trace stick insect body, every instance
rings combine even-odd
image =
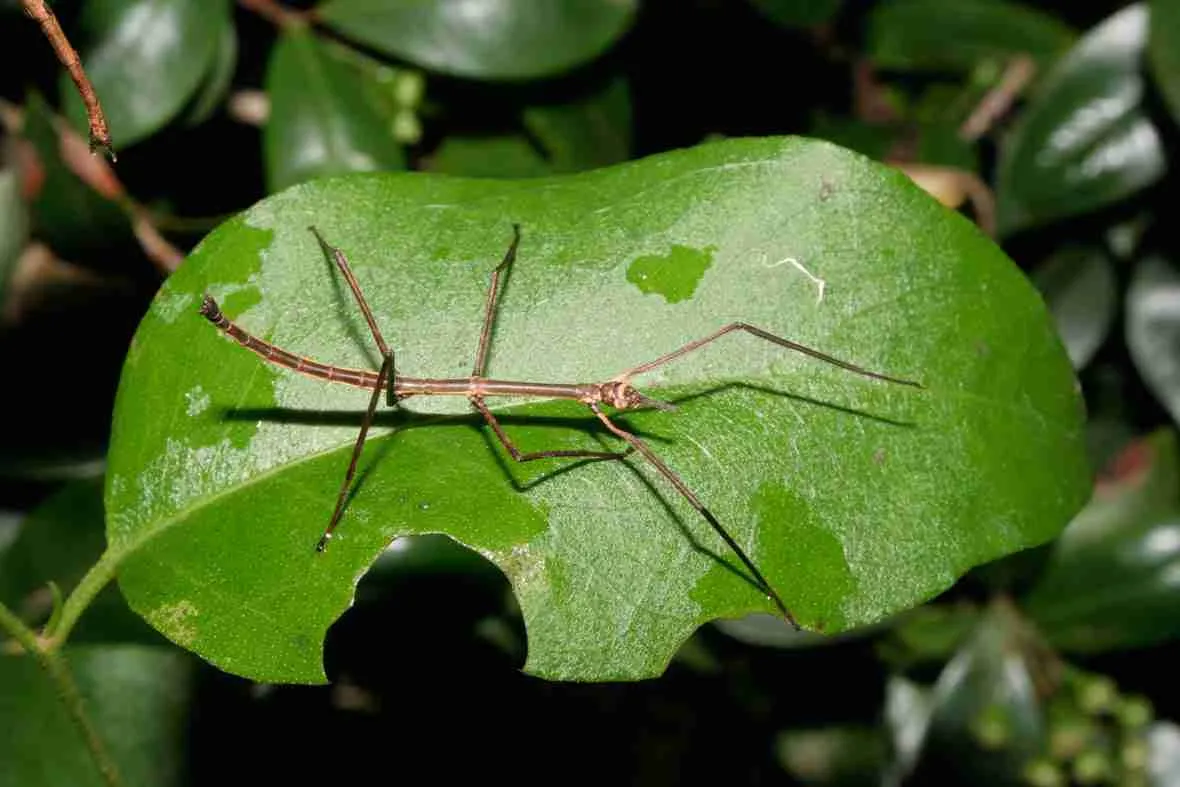
[[[331,518],[315,549],[324,552],[341,520],[359,458],[383,390],[389,407],[408,397],[432,395],[465,396],[486,421],[513,460],[523,462],[549,458],[575,458],[593,460],[621,459],[634,452],[642,456],[695,508],[750,572],[756,586],[767,595],[787,623],[798,630],[797,620],[751,558],[679,476],[654,453],[644,440],[616,424],[603,407],[621,411],[643,408],[675,409],[673,405],[645,396],[630,384],[632,378],[678,359],[727,334],[740,331],[825,362],[860,376],[920,388],[920,383],[874,372],[744,323],[735,322],[653,360],[627,370],[606,381],[595,383],[546,383],[497,380],[483,376],[503,277],[515,259],[520,239],[520,225],[513,225],[514,237],[502,261],[492,272],[477,353],[470,378],[416,378],[397,374],[393,352],[384,339],[343,252],[329,245],[314,227],[310,228],[326,254],[331,255],[358,303],[383,358],[379,371],[338,367],[300,356],[252,335],[226,318],[213,298],[206,293],[199,312],[230,337],[266,361],[303,374],[372,391]],[[629,445],[626,451],[558,450],[522,452],[513,443],[484,399],[497,396],[534,397],[576,400],[588,407],[606,429]]]

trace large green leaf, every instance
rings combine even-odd
[[[902,69],[938,69],[947,68],[970,70],[981,61],[989,59],[1005,59],[1019,55],[1032,56],[1043,69],[1074,42],[1074,32],[1054,17],[1023,4],[998,0],[956,0],[952,4],[940,0],[893,0],[877,5],[870,21],[869,34],[869,53],[874,63],[880,67]]]
[[[1161,140],[1143,105],[1144,80],[1141,63],[1147,38],[1148,10],[1142,3],[1120,11],[1092,30],[1046,76],[1002,151],[997,190],[999,231],[1005,233],[1090,211],[1122,200],[1160,178],[1166,168]]]
[[[429,69],[465,77],[500,80],[531,79],[559,74],[598,56],[628,29],[635,14],[637,0],[494,0],[490,3],[460,0],[330,0],[317,10],[319,17],[338,32],[378,50]]]
[[[126,146],[145,138],[176,116],[194,95],[214,63],[219,39],[229,16],[229,0],[95,0],[85,3],[81,20],[82,34],[89,45],[83,48],[83,63],[100,99],[116,144]],[[61,87],[66,115],[78,130],[87,129],[85,109],[68,76],[63,73]]]
[[[66,650],[76,683],[84,699],[86,712],[125,784],[162,786],[184,783],[186,718],[193,659],[171,649],[136,646],[92,646]],[[0,657],[0,728],[6,732],[0,739],[0,787],[30,787],[34,785],[69,785],[73,787],[100,787],[106,784],[58,693],[34,659],[27,656],[4,655]]]
[[[486,136],[464,135],[452,135],[445,138],[429,159],[428,169],[433,172],[470,177],[505,178],[538,177],[553,174],[551,164],[523,133],[506,133]]]
[[[305,28],[293,28],[284,31],[271,56],[267,72],[266,85],[271,104],[264,140],[268,187],[274,191],[314,177],[357,171],[404,168],[404,155],[393,135],[393,110],[389,107],[379,105],[370,97],[372,75],[343,60]]]
[[[347,253],[405,375],[462,376],[470,373],[488,277],[519,221],[524,237],[495,333],[489,372],[509,380],[600,381],[739,318],[874,369],[922,380],[925,390],[867,380],[739,334],[640,379],[647,392],[679,403],[679,412],[624,412],[618,419],[643,435],[746,547],[806,627],[837,633],[937,594],[975,563],[1052,538],[1088,494],[1079,402],[1070,366],[1045,307],[1027,281],[990,240],[891,170],[825,142],[771,139],[726,141],[574,176],[530,181],[479,181],[418,174],[355,176],[300,186],[258,204],[208,237],[159,293],[129,352],[116,406],[106,498],[109,545],[123,561],[119,582],[133,607],[168,636],[229,671],[269,680],[320,681],[320,638],[350,602],[357,578],[395,536],[444,532],[500,565],[517,593],[529,635],[528,671],[568,679],[632,678],[657,674],[696,625],[772,607],[734,568],[734,556],[662,478],[642,461],[513,464],[460,397],[409,399],[402,413],[379,417],[338,537],[324,555],[312,549],[329,516],[368,394],[272,368],[216,331],[196,311],[206,290],[244,327],[301,353],[348,366],[372,366],[376,358],[365,325],[306,226],[313,223]],[[614,442],[576,402],[491,400],[522,450],[597,448]],[[809,276],[794,263],[827,282],[822,300]]]

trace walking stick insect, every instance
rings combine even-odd
[[[649,408],[674,411],[675,405],[645,396],[632,386],[631,379],[685,356],[727,334],[740,331],[865,377],[920,388],[920,383],[874,372],[740,321],[732,323],[646,363],[630,368],[602,383],[547,383],[511,381],[487,378],[484,373],[500,292],[501,280],[514,261],[520,240],[520,226],[513,224],[513,239],[501,262],[492,272],[472,375],[465,378],[415,378],[397,374],[394,351],[387,344],[342,250],[330,245],[315,227],[309,227],[324,251],[331,256],[353,294],[383,359],[378,371],[338,367],[294,354],[247,332],[226,318],[213,298],[206,293],[199,312],[224,333],[268,362],[313,377],[372,391],[331,518],[315,549],[323,553],[339,525],[359,460],[382,390],[390,407],[411,396],[465,396],[486,421],[508,454],[518,463],[550,458],[576,458],[594,460],[622,459],[635,451],[651,464],[706,521],[750,573],[756,587],[769,598],[787,623],[797,630],[799,625],[785,603],[751,558],[683,480],[653,452],[644,440],[615,423],[603,407],[619,411]],[[484,399],[496,396],[570,399],[584,404],[608,431],[629,445],[625,451],[557,450],[522,452],[515,446]]]

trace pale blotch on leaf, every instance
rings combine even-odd
[[[190,417],[195,417],[206,411],[211,403],[211,396],[199,385],[186,392],[185,396],[187,404],[186,407],[186,414]]]
[[[158,317],[166,323],[171,323],[191,308],[195,314],[197,298],[192,293],[174,290],[170,291],[166,289],[156,298],[153,310]]]
[[[530,586],[539,579],[543,580],[545,564],[543,556],[534,553],[529,544],[517,544],[507,552],[493,551],[481,551],[484,557],[499,567],[510,581],[514,588],[520,591]]]
[[[162,631],[167,633],[173,640],[182,645],[188,646],[196,639],[197,631],[192,621],[199,614],[197,609],[190,601],[183,600],[170,604],[162,605],[149,613],[146,617],[157,627]]]
[[[705,273],[711,265],[716,247],[709,246],[702,250],[674,244],[668,254],[641,256],[632,261],[627,270],[627,280],[638,287],[645,294],[659,294],[669,303],[676,303],[691,298]]]

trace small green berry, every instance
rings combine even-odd
[[[1060,767],[1048,759],[1037,759],[1029,762],[1025,767],[1022,774],[1023,782],[1031,787],[1064,787],[1066,780],[1065,775]]]

